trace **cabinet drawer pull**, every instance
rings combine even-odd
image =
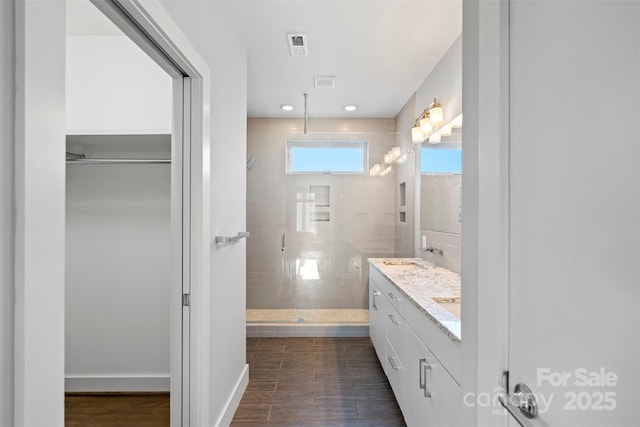
[[[402,299],[400,298],[395,297],[393,293],[391,292],[389,292],[388,295],[391,300],[394,301],[399,302],[397,301],[402,301]]]
[[[388,316],[390,320],[394,325],[398,325],[400,324],[395,318],[392,314],[389,314]]]
[[[431,392],[428,386],[427,372],[432,370],[432,365],[428,363],[426,358],[419,358],[419,372],[420,380],[419,378],[420,389],[424,390],[425,398],[431,398]]]
[[[372,296],[372,306],[375,310],[379,310],[378,309],[376,302],[376,297],[380,295],[381,293],[378,291],[373,291]]]
[[[395,359],[394,357],[390,356],[389,355],[388,359],[393,370],[399,370],[399,365],[396,364]]]

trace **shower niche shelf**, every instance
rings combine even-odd
[[[330,207],[330,186],[326,185],[318,186],[311,185],[309,191],[315,207]]]
[[[329,222],[330,220],[330,212],[328,211],[314,211],[316,212],[311,212],[310,219],[311,221],[320,222]]]
[[[403,182],[399,184],[399,223],[407,223],[407,209],[406,188],[406,184],[407,183]]]
[[[312,202],[313,209],[310,213],[310,220],[316,222],[330,222],[330,185],[311,185],[309,188],[310,199]]]

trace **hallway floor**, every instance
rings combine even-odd
[[[250,382],[232,422],[231,427],[251,426],[312,427],[398,427],[405,426],[400,410],[369,338],[247,338],[247,361],[250,366]]]
[[[90,394],[82,393],[68,393],[65,397],[65,427],[156,427],[169,426],[170,422],[169,403],[169,393],[94,393]]]

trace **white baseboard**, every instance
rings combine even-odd
[[[228,427],[230,424],[242,398],[244,391],[245,391],[249,381],[249,365],[247,364],[243,370],[229,398],[226,403],[222,413],[215,425],[217,427]]]
[[[65,379],[65,392],[170,392],[170,376],[166,376],[122,376],[118,377],[114,376],[95,377],[81,376],[67,376]]]

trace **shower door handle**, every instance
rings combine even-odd
[[[281,251],[284,252],[285,248],[285,234],[283,231],[281,238]]]

